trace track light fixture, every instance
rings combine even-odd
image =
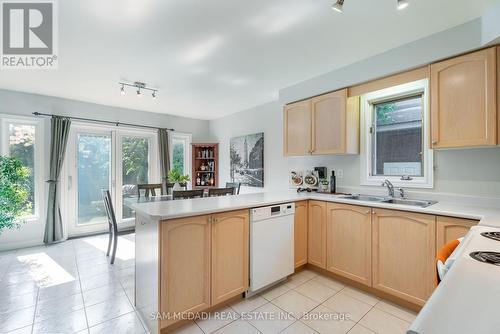
[[[397,3],[397,8],[398,10],[402,10],[406,8],[407,6],[408,8],[409,2],[408,0],[398,0]]]
[[[343,12],[343,8],[344,0],[338,0],[332,5],[332,9],[336,11],[341,13]]]
[[[152,98],[155,99],[157,98],[158,89],[156,88],[147,87],[145,83],[136,81],[137,82],[131,83],[123,82],[119,82],[119,85],[121,85],[120,91],[121,95],[125,95],[126,94],[125,90],[125,86],[129,87],[133,87],[136,88],[136,93],[137,97],[142,97],[143,95],[143,90],[151,91],[152,93]]]

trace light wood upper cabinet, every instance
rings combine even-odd
[[[359,282],[371,287],[371,278],[372,276],[371,263],[372,236],[371,232],[371,209],[366,207],[331,203],[327,203],[327,221],[326,225],[327,235],[327,265],[326,269],[337,274]]]
[[[338,91],[316,97],[309,100],[286,105],[284,109],[284,155],[297,156],[312,154],[320,155],[329,154],[359,154],[359,97],[348,97],[348,89],[343,89]]]
[[[342,90],[316,97],[311,100],[312,120],[312,142],[311,153],[319,155],[322,154],[359,154],[359,97],[352,97],[348,98],[348,89]]]
[[[308,214],[308,263],[309,263],[322,268],[326,268],[326,202],[318,201],[309,201]]]
[[[436,251],[438,251],[448,242],[452,240],[460,238],[465,236],[471,227],[477,225],[478,221],[466,219],[447,217],[438,216],[436,224]]]
[[[432,148],[442,148],[464,147],[497,145],[497,61],[496,48],[490,48],[436,63],[431,65],[431,118]]]
[[[391,210],[373,209],[372,223],[373,263],[373,287],[418,305],[423,305],[434,289],[436,244],[435,240],[436,220],[435,216]]]
[[[209,215],[177,219],[160,224],[161,233],[160,294],[160,308],[162,312],[197,312],[210,307],[210,260],[211,226],[209,222]],[[177,321],[173,319],[166,319],[162,321],[161,327],[167,326]]]
[[[308,241],[307,243],[308,229],[308,201],[301,201],[295,203],[294,234],[294,258],[295,268],[303,265],[307,263],[307,249]]]
[[[310,99],[306,101],[302,101],[287,105],[284,108],[284,156],[303,156],[311,153],[311,106]]]
[[[211,270],[211,305],[215,305],[240,294],[247,290],[249,281],[249,256],[248,252],[249,244],[249,215],[248,210],[235,211],[216,214],[212,216],[211,246],[212,250],[211,257],[212,261]]]

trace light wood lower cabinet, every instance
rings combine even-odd
[[[371,279],[372,275],[371,264],[371,251],[372,247],[371,232],[371,209],[367,207],[331,203],[327,203],[327,220],[326,224],[327,238],[326,242],[327,248],[327,270],[371,287]]]
[[[447,217],[438,216],[436,224],[436,251],[438,251],[447,243],[452,240],[460,238],[465,236],[472,226],[478,225],[478,221],[466,219]]]
[[[249,281],[249,215],[248,210],[240,210],[211,215],[206,215],[165,221],[160,224],[160,310],[165,314],[200,312],[225,301],[246,291]],[[182,319],[176,318],[161,320],[160,328],[169,326]]]
[[[247,290],[249,281],[249,258],[248,254],[249,244],[249,215],[248,210],[240,210],[242,211],[229,212],[212,215],[211,247],[212,251],[211,278],[211,304],[215,305],[240,294]]]
[[[436,225],[436,216],[391,210],[373,209],[372,221],[373,252],[373,287],[418,305],[423,305],[431,294],[434,288],[435,259],[436,249],[435,237]]]
[[[161,312],[172,314],[178,312],[197,312],[210,307],[210,264],[211,234],[210,215],[199,216],[172,220],[161,224],[160,289],[160,308]],[[162,320],[161,327],[165,327],[179,320],[171,318]]]
[[[295,204],[294,233],[294,258],[295,268],[303,265],[307,263],[307,250],[308,244],[307,240],[308,234],[308,201],[302,201]]]
[[[309,201],[308,214],[309,219],[308,224],[308,263],[310,263],[321,268],[326,268],[326,202],[313,200]]]

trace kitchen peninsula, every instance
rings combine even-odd
[[[458,234],[465,235],[472,225],[500,227],[500,210],[470,205],[453,204],[442,202],[424,208],[413,206],[354,200],[326,194],[300,194],[289,191],[185,200],[130,204],[136,211],[136,307],[152,333],[165,333],[179,322],[179,314],[210,310],[241,296],[248,287],[248,211],[253,208],[290,202],[296,202],[295,237],[296,268],[305,263],[310,268],[350,282],[355,286],[414,309],[419,309],[427,302],[426,308],[439,310],[440,319],[433,319],[433,326],[445,325],[450,319],[461,320],[446,311],[446,297],[471,284],[473,273],[463,279],[454,275],[448,275],[433,296],[435,271],[434,257],[437,246]],[[485,310],[481,306],[488,297],[488,287],[495,286],[493,281],[483,278],[484,289],[476,290],[477,298],[468,302],[476,304],[476,310]],[[330,240],[335,240],[343,246],[354,248],[347,250],[349,265],[339,259],[339,251]],[[331,230],[346,234],[349,244],[331,234]],[[457,272],[467,265],[462,261],[451,269]],[[389,256],[404,253],[405,261]],[[298,248],[305,248],[306,259],[296,259],[304,252]],[[425,319],[417,318],[417,325],[426,323]],[[406,249],[396,249],[400,243]],[[466,304],[455,303],[456,308]],[[346,213],[350,218],[341,220]],[[424,316],[435,312],[422,312]],[[397,275],[393,281],[390,275]],[[400,240],[397,245],[392,240]],[[356,252],[352,249],[363,249]]]

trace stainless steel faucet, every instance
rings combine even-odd
[[[392,183],[388,180],[387,179],[383,181],[382,186],[386,186],[388,191],[388,196],[392,198],[394,197],[394,187]]]

